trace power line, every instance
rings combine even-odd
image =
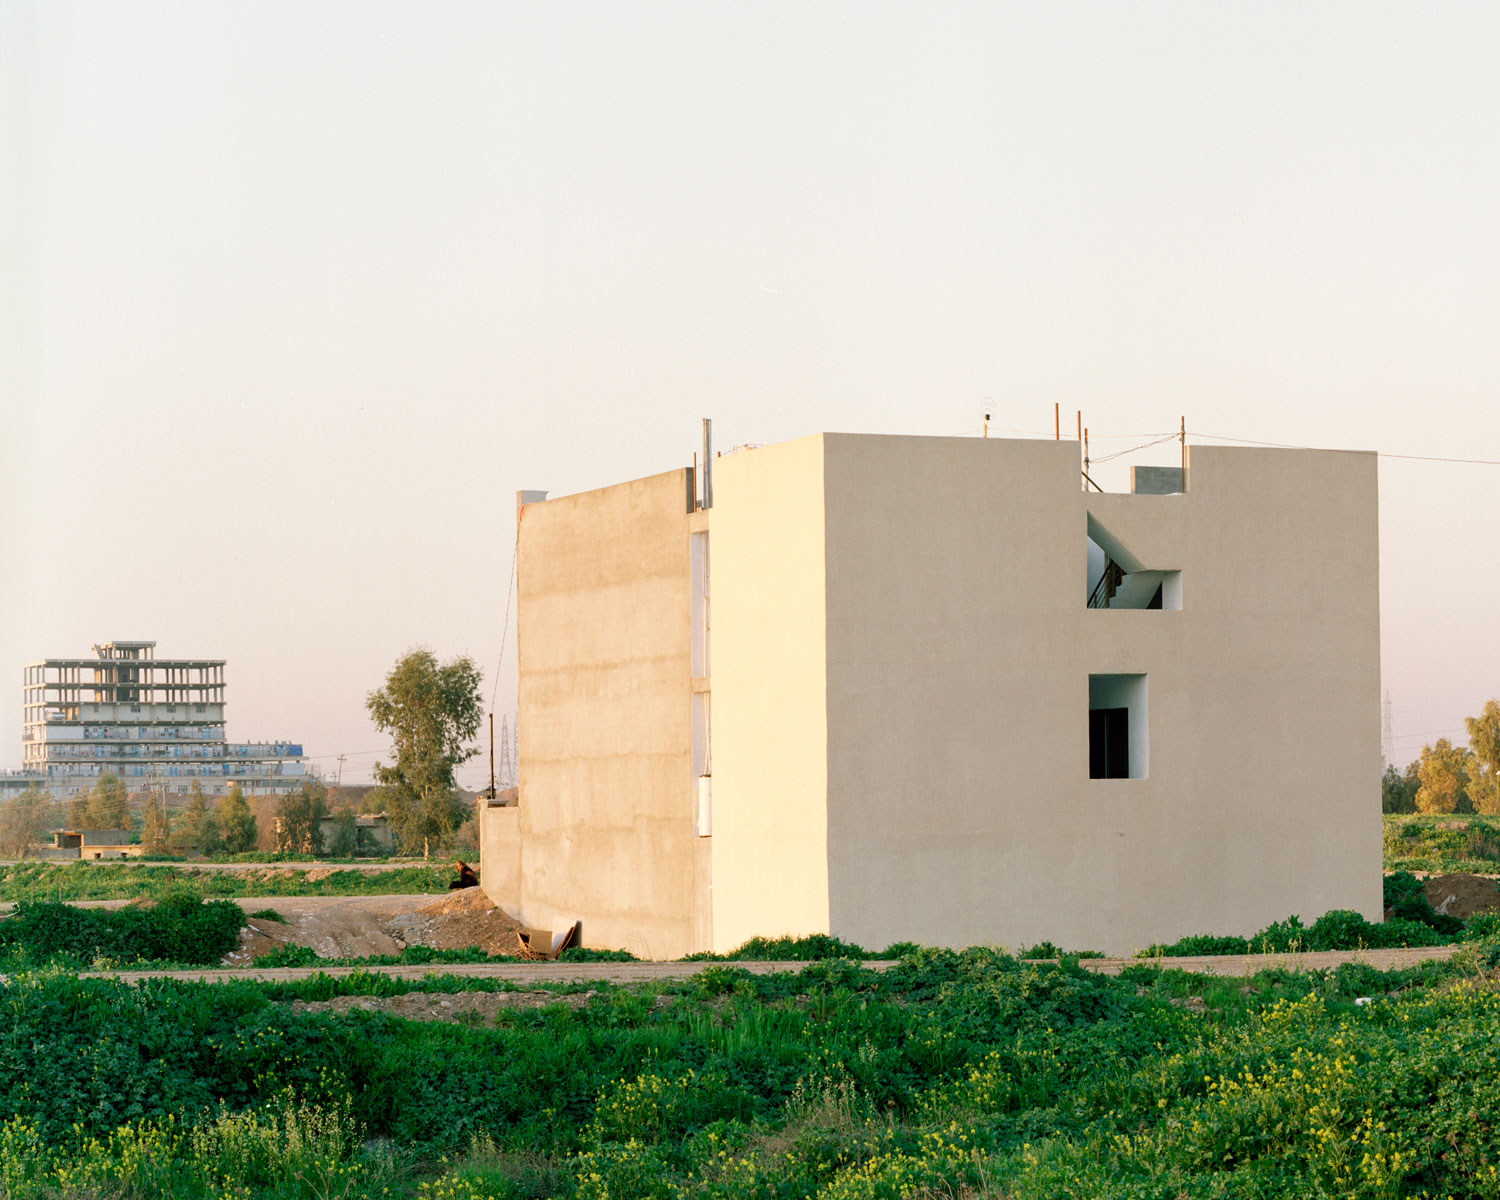
[[[493,684],[491,703],[489,709],[492,718],[508,635],[512,598],[515,591],[520,528],[518,520],[505,608],[505,614],[502,626],[502,635]]]
[[[1265,441],[1218,435],[1194,431],[1191,437],[1263,447],[1308,450],[1317,450],[1330,453],[1365,453],[1345,448],[1331,448]],[[1500,460],[1405,454],[1375,450],[1377,457],[1413,461],[1438,462],[1471,465],[1491,465],[1500,466]]]

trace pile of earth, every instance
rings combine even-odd
[[[1435,911],[1464,920],[1481,913],[1500,911],[1500,887],[1494,879],[1472,874],[1452,873],[1428,877],[1423,882],[1423,893]]]
[[[525,927],[495,906],[480,888],[468,888],[440,897],[417,895],[247,898],[237,901],[249,914],[272,910],[282,919],[251,915],[241,933],[239,946],[222,960],[225,966],[242,967],[271,952],[286,946],[307,946],[320,958],[333,959],[398,954],[410,944],[446,950],[474,947],[491,954],[515,954],[518,949],[517,933]]]
[[[516,954],[518,947],[517,935],[526,928],[497,907],[478,886],[454,891],[449,896],[392,919],[389,926],[393,936],[409,945],[419,945],[441,949],[457,949],[476,947],[490,954]]]

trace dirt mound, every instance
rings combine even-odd
[[[1423,891],[1428,901],[1437,912],[1464,920],[1479,913],[1500,911],[1500,891],[1495,880],[1472,874],[1454,873],[1431,876],[1423,882]]]
[[[248,913],[270,908],[281,915],[281,920],[251,916],[241,933],[241,945],[225,959],[225,965],[243,966],[272,951],[287,945],[309,947],[321,958],[348,958],[399,954],[407,945],[444,949],[476,947],[488,953],[517,954],[517,933],[524,927],[495,906],[480,888],[469,888],[440,897],[393,895],[353,897],[286,897],[239,900]]]
[[[394,918],[388,924],[393,936],[407,943],[442,949],[460,949],[473,946],[490,953],[516,954],[517,934],[525,927],[498,908],[479,887],[457,890],[446,897]]]

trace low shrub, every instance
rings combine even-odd
[[[1371,923],[1352,910],[1333,910],[1306,927],[1296,914],[1270,925],[1251,937],[1198,935],[1183,938],[1173,943],[1153,945],[1136,957],[1165,957],[1255,954],[1429,946],[1449,944],[1452,938],[1423,923],[1396,918],[1382,923]]]
[[[1384,876],[1383,893],[1384,908],[1396,919],[1421,923],[1443,934],[1453,934],[1462,930],[1465,924],[1460,919],[1436,912],[1426,898],[1421,881],[1408,871],[1396,871]]]
[[[198,965],[216,963],[235,946],[246,916],[237,904],[227,901],[202,901],[193,895],[175,894],[153,904],[134,905],[118,909],[82,908],[55,902],[19,902],[12,916],[0,923],[0,952],[42,961],[57,956],[69,956],[87,963],[102,959],[120,963],[154,960]]]

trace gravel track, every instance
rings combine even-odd
[[[155,977],[207,982],[254,980],[285,982],[321,975],[341,976],[363,971],[411,980],[439,975],[506,980],[518,984],[606,982],[628,984],[688,979],[711,967],[737,967],[757,975],[802,971],[807,962],[736,962],[518,963],[345,967],[209,969],[166,971],[85,972],[88,976],[117,978],[130,983]],[[1128,967],[1151,966],[1225,977],[1246,977],[1267,969],[1310,971],[1335,968],[1344,963],[1362,963],[1385,971],[1451,957],[1460,947],[1440,947],[1231,956],[1207,956],[1149,959],[1084,959],[1079,966],[1099,974],[1116,975]],[[871,970],[886,971],[896,963],[880,959],[861,964]]]

